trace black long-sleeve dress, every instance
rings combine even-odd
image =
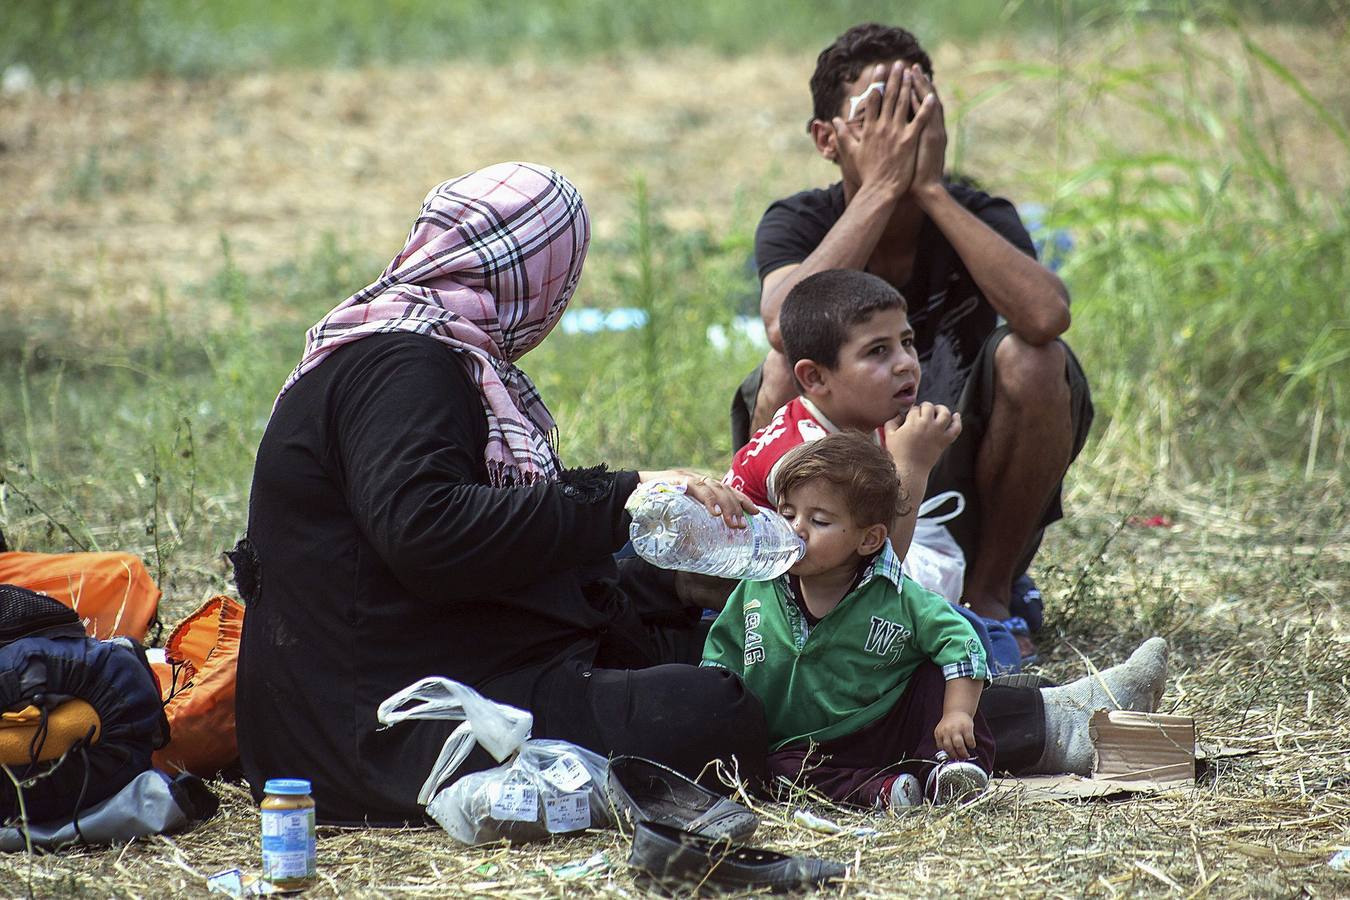
[[[268,777],[309,777],[322,821],[402,822],[423,817],[415,797],[454,722],[415,722],[379,731],[374,710],[389,695],[430,674],[449,677],[535,714],[534,736],[568,739],[602,753],[640,753],[695,772],[710,759],[735,754],[743,772],[755,773],[765,756],[762,710],[733,675],[669,662],[698,660],[698,633],[685,611],[662,605],[647,568],[642,578],[616,566],[610,555],[624,543],[628,519],[622,507],[638,480],[635,472],[570,471],[558,482],[511,488],[489,487],[483,455],[487,429],[479,393],[454,354],[426,336],[402,333],[369,337],[339,350],[286,393],[269,421],[257,455],[246,538],[234,554],[240,590],[247,604],[238,677],[238,736],[244,773],[257,794]],[[494,764],[477,750],[463,770]]]

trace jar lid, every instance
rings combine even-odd
[[[266,794],[289,795],[308,795],[311,791],[311,782],[305,779],[275,778],[266,780],[264,790]]]

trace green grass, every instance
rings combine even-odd
[[[1052,224],[1071,229],[1078,246],[1063,272],[1075,299],[1071,340],[1092,379],[1099,423],[1073,479],[1095,496],[1183,485],[1231,495],[1256,481],[1291,493],[1344,471],[1350,425],[1350,325],[1344,290],[1350,270],[1350,198],[1311,191],[1289,176],[1292,152],[1256,125],[1260,78],[1290,83],[1305,99],[1304,113],[1344,136],[1345,124],[1249,38],[1243,55],[1227,60],[1207,54],[1179,18],[1170,37],[1171,55],[1147,68],[1008,68],[1007,74],[1065,96],[1086,90],[1158,115],[1174,144],[1142,153],[1104,144],[1091,165],[1071,171],[1054,152],[1039,177]],[[32,314],[0,322],[0,475],[0,524],[15,543],[29,549],[122,548],[144,553],[160,576],[196,586],[225,587],[217,556],[244,527],[252,457],[277,388],[298,357],[307,325],[378,272],[386,260],[327,235],[282,267],[261,273],[239,270],[225,238],[198,286],[160,290],[160,310],[147,321],[98,320],[96,313]],[[704,339],[709,325],[726,324],[757,288],[746,266],[755,219],[740,211],[723,233],[671,230],[640,183],[634,184],[630,220],[618,238],[594,245],[576,304],[639,306],[649,312],[649,326],[630,333],[583,336],[556,334],[524,361],[561,424],[562,452],[567,463],[630,467],[692,465],[717,471],[728,462],[728,397],[757,355],[745,341],[717,351]],[[135,170],[110,170],[93,151],[68,179],[73,194],[134,188]],[[1059,109],[1061,143],[1075,139],[1073,110]],[[1061,42],[1092,34],[1064,28]]]
[[[0,69],[21,62],[40,77],[115,78],[154,74],[194,77],[278,68],[404,64],[472,58],[494,63],[525,56],[605,54],[687,45],[707,46],[724,53],[754,52],[771,46],[812,53],[852,24],[865,21],[896,21],[920,34],[928,45],[1006,31],[1021,33],[1098,25],[1125,16],[1135,19],[1180,14],[1203,21],[1233,9],[1286,22],[1345,23],[1346,0],[1285,0],[1274,13],[1257,1],[1104,4],[1085,0],[976,0],[898,7],[880,0],[832,0],[828,3],[726,2],[698,0],[675,4],[654,0],[500,0],[491,4],[461,0],[345,0],[320,4],[250,0],[222,3],[190,0],[15,0],[0,10]]]
[[[1084,244],[1065,271],[1076,301],[1073,339],[1093,382],[1100,423],[1074,479],[1096,491],[1122,477],[1137,490],[1150,482],[1223,486],[1235,479],[1295,486],[1310,474],[1319,481],[1343,464],[1348,429],[1346,369],[1347,335],[1343,296],[1335,292],[1347,270],[1347,208],[1334,209],[1324,222],[1221,204],[1206,229],[1188,230],[1159,215],[1129,226],[1101,202],[1066,202],[1060,210]],[[325,237],[297,264],[252,276],[237,270],[223,241],[215,272],[193,295],[231,310],[228,327],[202,332],[164,311],[142,327],[102,333],[101,346],[87,353],[66,325],[43,331],[13,321],[0,332],[0,343],[11,348],[0,365],[0,419],[7,423],[0,452],[7,491],[0,516],[6,532],[23,548],[128,548],[142,553],[163,576],[224,589],[223,572],[208,565],[243,530],[252,458],[275,391],[299,355],[305,328],[382,266],[382,262]],[[656,224],[639,187],[624,238],[595,246],[576,303],[607,306],[623,302],[649,310],[649,325],[627,334],[555,335],[523,360],[561,424],[562,451],[569,465],[603,461],[626,468],[693,464],[717,472],[728,457],[727,406],[733,388],[758,357],[746,341],[719,352],[706,344],[708,325],[729,323],[740,298],[755,285],[744,264],[749,248],[749,222],[725,236],[672,232]],[[256,317],[252,301],[259,296],[276,296],[278,314]],[[1252,235],[1261,235],[1263,252],[1250,252]]]
[[[1288,85],[1300,97],[1308,114],[1337,138],[1339,160],[1350,158],[1350,137],[1343,121],[1307,90],[1278,60],[1251,39],[1240,19],[1228,18],[1228,26],[1241,43],[1241,53],[1228,59],[1190,41],[1183,21],[1170,42],[1178,80],[1159,79],[1153,67],[1112,67],[1080,74],[1084,90],[1106,91],[1155,120],[1155,132],[1170,135],[1169,145],[1140,153],[1104,145],[1094,162],[1077,171],[1047,173],[1045,195],[1053,197],[1050,220],[1072,230],[1081,245],[1063,272],[1076,296],[1074,340],[1094,363],[1094,388],[1112,418],[1102,443],[1145,465],[1149,462],[1173,479],[1208,481],[1246,471],[1310,475],[1320,467],[1343,470],[1350,405],[1350,310],[1343,287],[1350,272],[1350,196],[1296,187],[1297,148],[1287,146],[1276,126],[1260,124],[1268,81]],[[1069,116],[1060,116],[1060,132],[1072,127]],[[1051,83],[1065,77],[1057,72],[1040,76]]]

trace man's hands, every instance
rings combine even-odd
[[[946,406],[925,402],[911,408],[902,421],[898,416],[884,425],[886,449],[899,469],[912,473],[919,469],[926,473],[932,469],[945,449],[953,443],[962,431],[960,413],[953,413]]]
[[[909,192],[919,199],[926,192],[943,189],[942,184],[947,139],[943,107],[930,80],[918,65],[913,65],[909,71],[912,82],[912,103],[916,110],[928,110],[926,124],[919,136],[917,158]]]
[[[886,81],[883,93],[871,92],[864,103],[861,117],[848,122],[837,116],[831,122],[835,133],[837,158],[845,179],[859,186],[878,187],[896,199],[910,191],[920,150],[920,136],[933,113],[931,106],[915,105],[913,72],[897,62],[888,67],[879,63],[873,72],[873,81]],[[907,121],[910,110],[917,110],[914,119]]]
[[[690,470],[673,469],[669,470],[638,472],[639,482],[661,481],[685,487],[685,493],[702,504],[710,515],[721,516],[729,527],[741,528],[746,526],[745,515],[755,515],[759,510],[748,497],[739,491],[713,478]]]
[[[941,181],[946,141],[941,105],[931,82],[917,64],[906,69],[898,60],[889,66],[878,64],[872,74],[872,81],[886,81],[883,93],[870,92],[862,105],[862,114],[849,122],[835,116],[831,123],[835,132],[837,158],[845,179],[859,186],[874,186],[886,191],[895,199]]]

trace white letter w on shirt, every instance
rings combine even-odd
[[[874,616],[870,620],[869,632],[865,645],[865,652],[875,653],[882,656],[888,656],[895,652],[899,652],[911,635],[910,631],[902,625]]]

